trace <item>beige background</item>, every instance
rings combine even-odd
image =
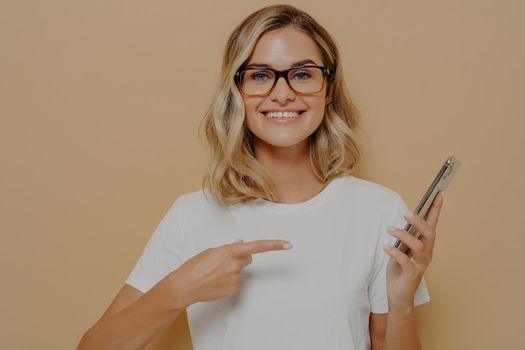
[[[223,47],[230,32],[246,15],[272,2],[262,1],[197,2],[179,3],[163,1],[5,1],[0,2],[0,156],[1,302],[0,349],[73,349],[85,330],[96,321],[125,280],[154,229],[177,195],[199,189],[208,153],[196,130],[211,98],[217,79]],[[523,161],[525,51],[523,43],[525,6],[519,1],[352,1],[290,1],[309,13],[332,33],[341,50],[344,71],[353,99],[362,113],[364,158],[355,175],[397,190],[413,209],[446,156],[453,154],[463,161],[463,167],[448,190],[439,225],[435,256],[426,277],[433,301],[417,309],[420,336],[425,350],[522,348],[523,344],[524,277],[523,180],[525,176]],[[185,313],[148,349],[192,349]]]

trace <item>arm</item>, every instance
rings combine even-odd
[[[125,285],[100,320],[84,334],[76,350],[87,350],[124,349],[128,350],[143,349],[152,339],[156,335],[163,330],[188,306],[201,301],[210,301],[231,296],[236,293],[241,270],[252,262],[251,254],[277,250],[286,250],[282,243],[290,243],[282,240],[259,240],[250,242],[240,242],[207,249],[189,259],[185,263],[162,279],[157,284],[144,294],[132,287]]]
[[[411,213],[404,214],[405,219],[421,234],[418,239],[404,230],[396,229],[392,227],[388,229],[389,233],[407,245],[410,250],[406,253],[387,245],[384,246],[384,250],[391,258],[387,267],[387,285],[389,310],[385,330],[384,350],[420,350],[421,347],[417,333],[414,315],[414,296],[423,276],[424,272],[432,259],[433,249],[435,241],[437,223],[439,218],[439,214],[443,204],[443,191],[436,197],[425,219]]]
[[[95,349],[99,350],[110,349],[142,349],[158,334],[170,325],[187,306],[183,297],[178,286],[173,285],[177,278],[165,278],[144,294],[129,285],[124,285],[111,304],[98,321],[83,336],[76,350],[84,350]]]
[[[371,350],[382,350],[384,345],[388,317],[388,313],[370,313],[369,324],[369,329],[371,344]]]
[[[421,348],[417,332],[413,309],[400,309],[392,308],[388,314],[380,314],[370,313],[370,326],[371,350],[397,349],[410,350],[420,350]]]

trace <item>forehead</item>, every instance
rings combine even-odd
[[[314,41],[305,33],[294,28],[289,27],[273,30],[266,33],[260,37],[249,60],[246,65],[259,64],[265,64],[277,69],[285,69],[291,67],[294,63],[308,59],[312,60],[316,65],[322,65],[321,57],[318,49]]]

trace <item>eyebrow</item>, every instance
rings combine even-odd
[[[296,67],[304,65],[310,63],[316,65],[318,64],[313,61],[314,60],[309,59],[305,59],[294,63],[292,63],[291,67]],[[254,67],[255,68],[271,68],[271,66],[267,64],[261,63],[250,63],[246,68],[246,69]]]

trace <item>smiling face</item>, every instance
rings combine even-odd
[[[325,97],[327,87],[325,82],[324,89],[313,95],[303,95],[297,94],[289,87],[284,78],[279,78],[273,90],[267,97],[253,97],[243,96],[246,115],[246,121],[247,127],[255,137],[254,142],[256,152],[262,148],[287,147],[293,147],[302,152],[308,150],[308,137],[318,128],[323,118],[325,106],[329,102],[329,98]],[[308,35],[292,27],[287,27],[270,31],[261,36],[255,47],[251,57],[247,63],[247,67],[253,64],[265,64],[276,70],[283,70],[292,67],[295,63],[309,59],[314,62],[309,65],[324,66],[316,44]],[[297,117],[289,118],[285,120],[279,119],[273,119],[266,114],[269,111],[304,111]]]

